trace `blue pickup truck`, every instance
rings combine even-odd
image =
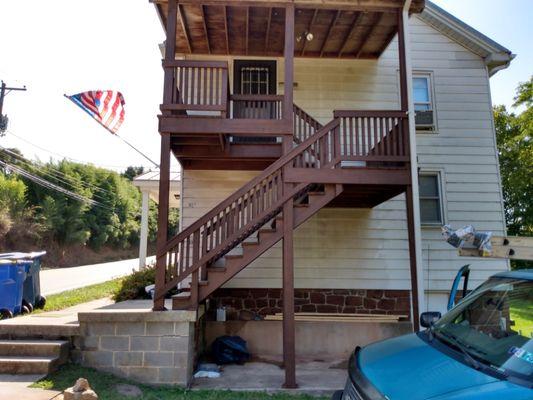
[[[355,350],[349,362],[347,383],[343,391],[335,392],[332,400],[527,400],[533,400],[533,270],[505,272],[494,275],[476,289],[465,296],[468,277],[468,267],[462,269],[455,280],[450,297],[448,312],[442,316],[437,312],[428,312],[421,315],[420,322],[425,331],[382,341]],[[459,283],[464,275],[463,300],[454,306]]]

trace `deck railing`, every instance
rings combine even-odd
[[[338,156],[346,161],[408,161],[407,136],[408,132],[406,112],[385,110],[379,111],[352,111],[336,110],[333,115],[339,120],[339,152]]]
[[[311,135],[268,167],[261,173],[243,186],[169,241],[159,252],[157,257],[166,259],[165,286],[157,288],[156,298],[161,298],[179,282],[192,275],[191,290],[197,295],[199,278],[204,276],[207,266],[224,255],[260,228],[268,221],[280,214],[285,203],[305,194],[310,189],[309,178],[313,183],[314,171],[327,169],[332,170],[343,167],[342,161],[360,160],[379,161],[386,167],[388,161],[404,161],[402,165],[393,165],[405,168],[409,159],[407,143],[406,114],[398,111],[337,111],[334,119]],[[295,173],[303,172],[303,179],[294,185],[286,187],[285,173],[293,168]]]
[[[282,113],[283,107],[283,101],[284,97],[281,95],[231,95],[232,109],[232,115],[234,119],[260,119],[281,120],[283,117]]]
[[[229,95],[228,78],[228,62],[219,61],[173,60],[175,61],[164,61],[163,67],[172,69],[174,82],[173,87],[172,100],[172,104],[163,104],[161,107],[162,111],[176,111],[184,113],[194,114],[194,112],[208,112],[219,113],[220,116],[225,117],[228,113],[228,101]]]

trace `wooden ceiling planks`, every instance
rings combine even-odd
[[[285,9],[281,7],[253,6],[260,3],[248,2],[244,5],[238,5],[234,2],[199,1],[194,3],[180,1],[178,9],[178,25],[176,35],[176,52],[186,54],[244,55],[279,57],[283,56],[284,40],[284,21]],[[378,58],[387,47],[397,32],[397,9],[391,8],[384,11],[350,9],[345,7],[331,8],[318,7],[312,8],[307,4],[296,9],[295,18],[295,57],[348,58]],[[162,15],[163,23],[166,19],[167,3],[158,3],[158,10]],[[305,33],[311,33],[314,38],[310,41],[306,40]]]

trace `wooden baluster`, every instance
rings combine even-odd
[[[207,225],[204,225],[204,229],[201,236],[201,245],[200,258],[202,258],[208,252],[207,249],[207,240],[208,236],[207,231]],[[200,276],[203,281],[207,280],[207,269],[205,264],[201,265],[201,272]]]
[[[195,82],[196,78],[196,67],[192,67],[194,68],[191,68],[191,86],[190,90],[191,94],[191,104],[197,104],[196,101],[196,86]]]
[[[186,104],[190,105],[191,103],[189,100],[189,78],[190,68],[186,67],[184,67],[184,91],[183,100],[184,104]]]
[[[208,85],[206,85],[206,87],[208,86],[208,92],[207,96],[208,102],[207,104],[211,105],[216,104],[212,101],[214,100],[213,97],[213,68],[209,67],[211,68],[208,68],[209,77],[208,80]]]
[[[215,71],[215,91],[214,95],[215,103],[216,105],[220,105],[224,104],[222,99],[223,93],[221,96],[220,89],[220,83],[222,72],[221,68],[216,68]]]
[[[394,149],[396,140],[395,136],[392,131],[393,130],[393,126],[391,118],[386,118],[386,134],[388,138],[387,143],[387,149],[386,151],[387,155],[395,155],[395,153]]]
[[[340,126],[336,126],[333,131],[334,148],[333,153],[333,158],[336,160],[340,160],[342,156],[341,155],[341,149],[340,130]]]
[[[195,270],[192,274],[190,289],[190,301],[192,309],[197,309],[198,305],[198,283],[199,271]],[[192,246],[192,253],[191,268],[198,262],[199,258],[199,253],[200,241],[199,230],[196,230],[193,235]]]
[[[364,156],[367,154],[367,133],[368,135],[366,123],[366,118],[357,118],[360,120],[361,126],[361,138],[362,144],[361,151],[361,155]]]

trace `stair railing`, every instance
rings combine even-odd
[[[402,161],[408,160],[408,153],[405,124],[407,116],[403,113],[395,111],[340,111],[335,113],[335,118],[268,167],[261,173],[216,206],[210,211],[170,240],[157,254],[158,259],[165,258],[165,286],[156,288],[156,300],[164,297],[166,293],[187,277],[192,276],[191,290],[193,299],[197,289],[199,276],[206,276],[206,267],[230,251],[272,219],[281,214],[284,203],[300,197],[310,190],[310,183],[297,183],[287,190],[284,186],[285,181],[284,170],[288,164],[298,177],[298,168],[306,177],[299,182],[309,182],[309,171],[301,171],[302,168],[311,169],[318,169],[342,167],[341,162],[357,160]]]
[[[156,289],[156,298],[161,298],[178,283],[224,255],[260,228],[267,222],[281,213],[284,203],[304,194],[308,184],[299,184],[286,191],[283,186],[283,168],[288,164],[292,163],[311,148],[319,148],[318,142],[323,138],[330,135],[332,131],[338,127],[339,121],[333,120],[312,136],[308,138],[298,146],[272,164],[260,174],[216,206],[210,211],[170,240],[157,255],[157,258],[166,257],[166,278],[164,287]],[[317,160],[316,167],[320,167],[326,164],[326,160]]]

